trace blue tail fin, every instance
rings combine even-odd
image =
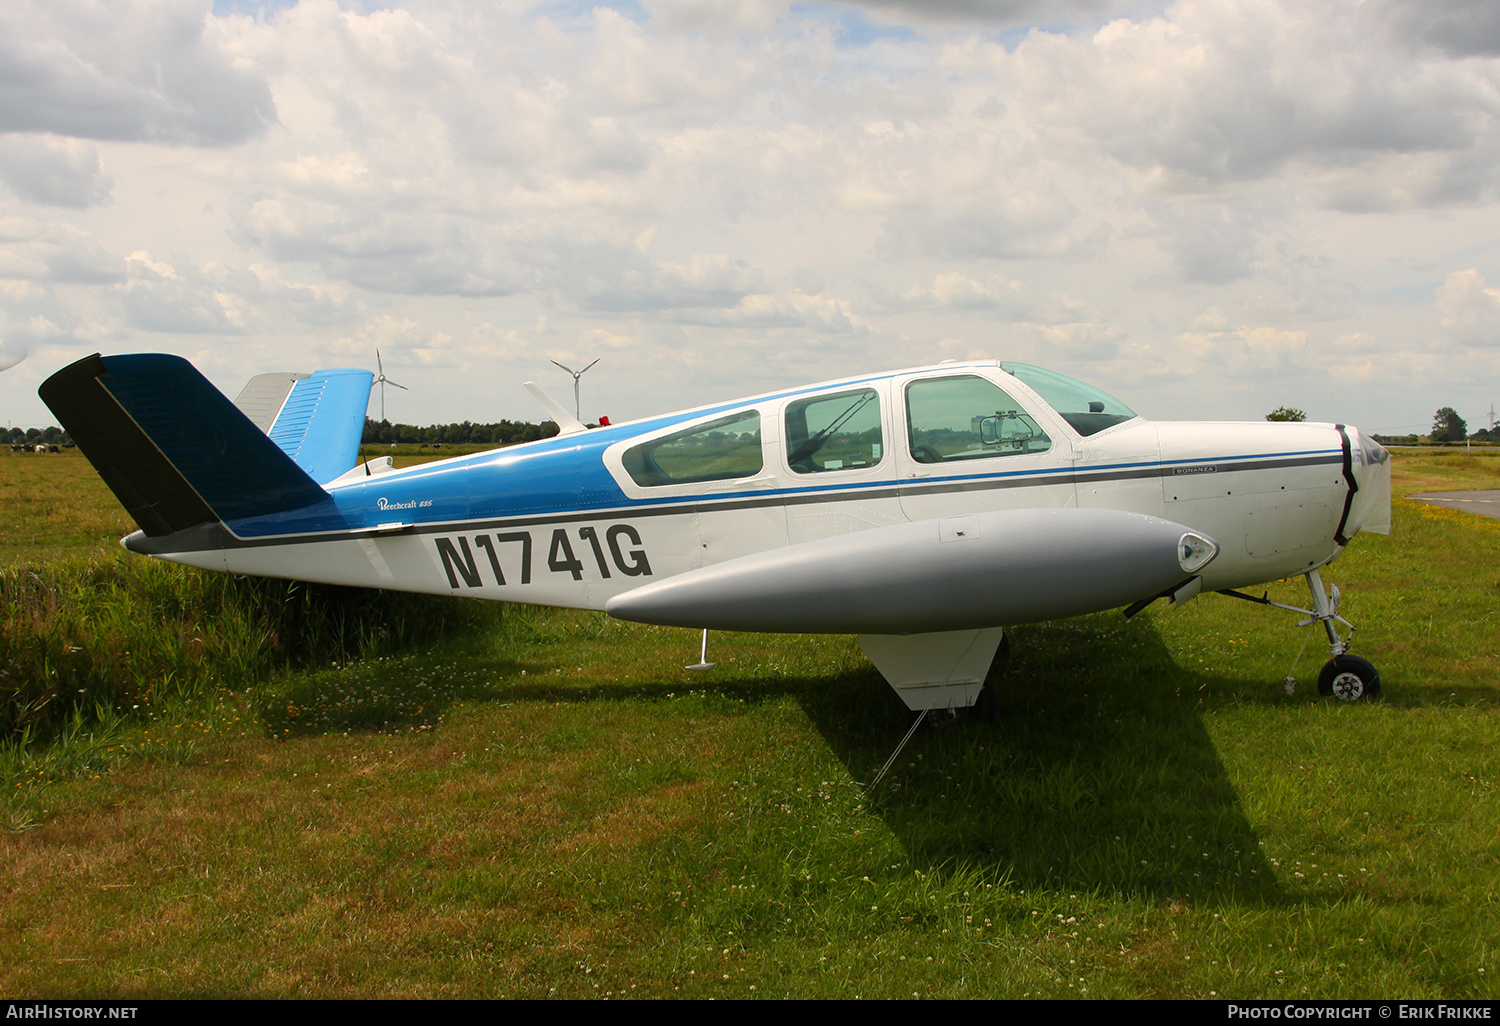
[[[102,357],[96,353],[59,371],[42,384],[39,394],[144,532],[156,538],[214,520],[231,520],[300,508],[328,498],[322,488],[187,361],[175,356],[155,354]]]
[[[295,382],[268,432],[269,437],[315,481],[321,484],[329,482],[353,468],[357,461],[374,374],[362,369],[336,369],[318,371]]]

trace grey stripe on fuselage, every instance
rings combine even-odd
[[[730,511],[781,505],[799,505],[923,495],[1050,486],[1076,481],[1103,482],[1172,476],[1178,467],[1216,467],[1220,473],[1248,472],[1267,469],[1341,463],[1341,454],[1335,453],[1289,458],[1265,458],[1237,463],[1234,458],[1208,459],[1125,467],[1050,469],[1032,474],[975,477],[956,480],[895,483],[885,482],[867,487],[805,489],[748,498],[716,500],[705,496],[685,496],[669,501],[540,515],[448,521],[408,525],[394,530],[357,529],[263,538],[238,538],[220,524],[207,524],[163,538],[147,539],[137,551],[152,554],[318,543],[355,537],[372,538],[491,530],[503,527],[537,526],[618,519],[623,516],[642,517],[681,515],[689,510]]]

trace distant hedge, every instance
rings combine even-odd
[[[495,423],[481,424],[466,421],[459,423],[419,427],[402,423],[392,424],[387,421],[376,421],[366,418],[362,444],[394,443],[427,444],[478,444],[511,445],[554,436],[559,432],[556,424],[549,422],[542,424],[504,420]]]

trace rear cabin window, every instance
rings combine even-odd
[[[763,468],[759,411],[741,412],[679,432],[651,440],[626,450],[622,457],[623,466],[638,486],[654,486],[734,479],[754,475]]]
[[[884,450],[880,405],[878,393],[870,388],[796,401],[787,406],[785,417],[788,466],[797,474],[811,474],[869,467],[881,462]]]
[[[1012,397],[989,380],[977,376],[967,375],[925,379],[912,382],[906,388],[910,453],[918,463],[939,463],[1041,452],[1051,448],[1051,439]]]

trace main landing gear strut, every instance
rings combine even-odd
[[[1265,595],[1259,598],[1231,590],[1221,592],[1236,598],[1303,614],[1306,618],[1298,624],[1304,628],[1320,622],[1326,633],[1332,657],[1321,669],[1318,678],[1319,694],[1325,697],[1333,696],[1345,702],[1376,697],[1380,692],[1380,676],[1370,661],[1347,653],[1355,631],[1355,627],[1337,613],[1341,597],[1337,588],[1333,586],[1331,599],[1325,589],[1319,571],[1315,568],[1304,574],[1312,599],[1313,609],[1307,609],[1271,601]],[[1341,624],[1349,629],[1348,639],[1341,639],[1337,624]],[[1293,679],[1288,676],[1289,690]]]

